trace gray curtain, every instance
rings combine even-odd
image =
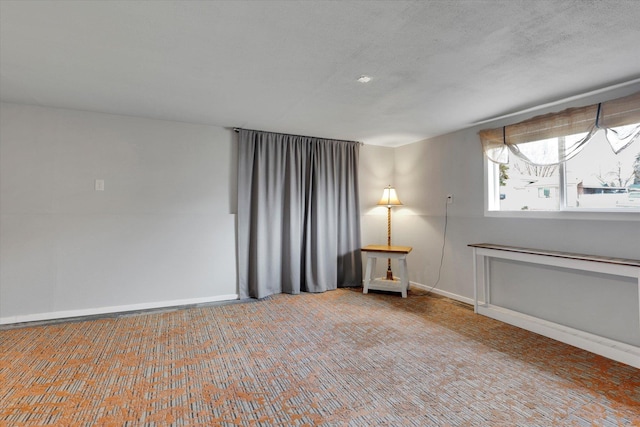
[[[359,143],[247,130],[240,130],[238,152],[238,258],[240,298],[261,298],[277,293],[323,292],[337,287],[360,286],[362,282],[358,172]]]

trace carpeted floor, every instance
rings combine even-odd
[[[595,355],[473,313],[470,308],[445,298],[431,297],[412,289],[408,298],[377,293],[363,295],[360,289],[342,289],[321,294],[277,295],[261,301],[0,331],[0,426],[43,425],[69,426],[84,425],[316,426],[601,426],[640,425],[640,370]]]

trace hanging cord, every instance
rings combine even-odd
[[[597,111],[596,116],[595,125],[596,129],[598,129],[600,128],[600,124],[599,124],[601,108],[602,103],[598,103]]]
[[[437,286],[440,280],[441,276],[441,269],[442,269],[445,250],[448,219],[448,204],[446,199],[445,201],[445,220],[443,232],[443,239],[441,251],[440,264],[439,264],[437,280],[433,286],[427,290],[427,294],[430,294],[433,289]]]

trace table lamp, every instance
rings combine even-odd
[[[394,206],[400,206],[404,204],[399,200],[395,189],[389,184],[384,190],[383,195],[378,204],[379,205],[387,207],[387,245],[391,247],[391,208]],[[393,274],[391,268],[391,260],[389,257],[388,262],[388,267],[386,277],[387,280],[393,280]]]

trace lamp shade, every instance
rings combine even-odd
[[[389,186],[384,189],[383,195],[377,205],[383,205],[388,207],[395,206],[400,206],[404,204],[399,200],[395,188]]]

